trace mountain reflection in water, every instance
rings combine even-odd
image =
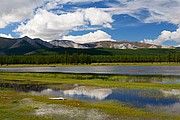
[[[108,96],[111,94],[112,94],[112,89],[102,88],[88,87],[84,86],[80,86],[70,90],[60,90],[46,89],[39,92],[34,91],[30,91],[31,94],[38,95],[43,95],[53,97],[57,97],[61,96],[65,97],[69,97],[82,100],[82,99],[85,100],[103,100]]]
[[[81,87],[77,87],[71,90],[66,90],[62,93],[64,93],[64,95],[76,96],[74,95],[83,96],[88,96],[90,98],[94,99],[103,100],[108,96],[111,94],[112,94],[112,90],[111,89],[95,88],[94,88],[82,86]]]
[[[12,89],[16,91],[21,91],[25,92],[34,91],[41,91],[48,88],[47,85],[43,84],[29,83],[20,84],[14,83],[0,83],[0,88],[8,88]]]

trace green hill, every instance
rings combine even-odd
[[[82,49],[66,48],[58,48],[54,49],[39,49],[25,54],[32,55],[49,55],[62,54],[69,53],[67,54],[72,54],[76,53],[81,54],[81,53],[91,55],[112,55],[112,56],[116,55],[120,55],[137,56],[151,56],[168,55],[168,54],[175,55],[180,54],[180,50],[179,48],[173,49],[159,49],[161,48],[155,49],[148,49],[146,48],[133,50],[129,49],[122,50],[118,49],[109,49],[105,48],[97,49]],[[14,54],[16,54],[15,52]]]

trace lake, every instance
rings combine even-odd
[[[87,73],[104,74],[112,74],[129,75],[180,75],[180,66],[84,66],[82,67],[76,66],[74,67],[32,67],[14,68],[0,68],[0,72],[39,72],[60,73]]]

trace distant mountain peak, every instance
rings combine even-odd
[[[25,36],[20,39],[32,39],[30,37],[26,36]]]
[[[51,44],[40,39],[39,38],[35,39],[31,39],[30,37],[26,36],[24,36],[24,37],[16,39],[17,41],[17,42],[13,44],[10,48],[10,49],[17,48],[25,46],[28,46],[35,49],[42,48],[53,48],[53,44],[52,46]]]

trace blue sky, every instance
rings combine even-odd
[[[161,45],[171,45],[176,46],[180,45],[180,0],[148,0],[126,0],[12,0],[14,1],[0,0],[0,36],[5,37],[15,38],[19,37],[28,36],[32,38],[40,38],[46,41],[55,40],[63,40],[61,39],[71,40],[80,43],[100,41],[118,41],[122,40],[133,41],[137,41]]]

